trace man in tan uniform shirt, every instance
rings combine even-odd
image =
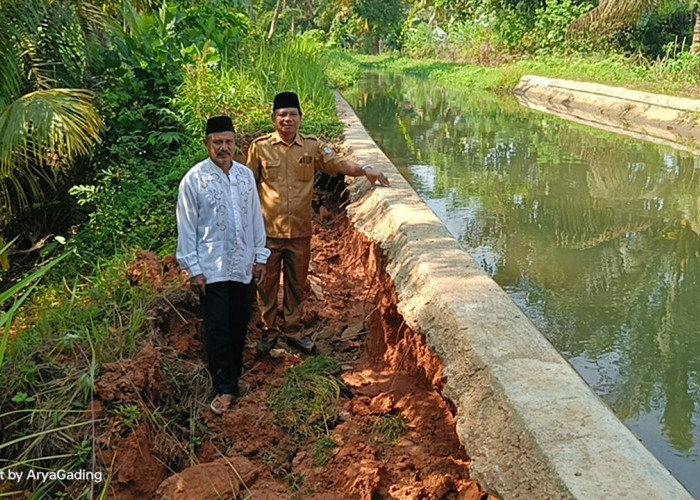
[[[283,297],[283,331],[287,340],[306,352],[313,350],[315,344],[306,336],[301,323],[303,293],[310,257],[310,242],[312,231],[312,201],[315,169],[332,175],[366,176],[373,185],[376,181],[383,186],[389,186],[389,182],[382,173],[368,166],[361,166],[353,161],[337,156],[332,149],[314,136],[298,134],[302,116],[298,96],[292,92],[282,92],[274,97],[272,120],[276,131],[258,138],[252,142],[248,152],[247,165],[253,172],[257,182],[267,234],[267,248],[272,252],[267,262],[267,272],[265,280],[258,288],[258,300],[263,328],[263,339],[258,345],[258,351],[264,355],[269,351],[277,337],[277,298],[281,267],[283,271],[284,292]]]

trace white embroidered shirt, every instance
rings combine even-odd
[[[211,159],[206,159],[189,170],[180,183],[176,210],[178,234],[177,259],[183,269],[192,277],[203,274],[208,283],[231,281],[249,283],[252,279],[252,268],[254,263],[265,264],[270,254],[266,246],[266,235],[256,183],[252,172],[242,164],[234,162],[227,176]]]

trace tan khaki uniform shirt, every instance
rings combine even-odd
[[[332,149],[314,136],[297,134],[293,143],[287,146],[276,132],[254,139],[248,151],[247,166],[253,171],[257,184],[268,238],[287,238],[310,237],[312,233],[311,225],[313,209],[312,200],[314,185],[314,171],[319,170],[330,175],[338,175],[343,160],[335,154]]]

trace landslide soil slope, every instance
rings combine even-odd
[[[469,477],[469,461],[457,438],[452,410],[441,396],[442,374],[439,361],[425,346],[421,337],[406,327],[396,309],[396,298],[380,251],[354,231],[336,202],[325,196],[314,224],[312,265],[308,283],[304,320],[316,339],[317,354],[338,360],[341,369],[338,375],[348,389],[338,402],[340,421],[327,431],[331,450],[323,461],[318,461],[318,439],[299,440],[283,430],[269,403],[269,394],[283,383],[285,371],[309,358],[279,342],[273,356],[256,358],[254,346],[260,334],[253,319],[245,356],[244,378],[251,384],[251,392],[237,399],[232,410],[218,417],[207,408],[213,394],[206,370],[197,299],[186,287],[186,278],[172,258],[162,261],[144,252],[128,271],[136,286],[151,286],[163,293],[153,312],[155,326],[146,344],[135,359],[105,365],[98,383],[98,395],[93,411],[109,421],[99,440],[98,462],[113,472],[108,497],[120,499],[166,498],[179,499],[236,498],[285,499],[393,498],[420,499],[436,498],[485,499],[489,496]],[[373,418],[399,414],[405,423],[405,433],[392,441],[372,428]],[[126,419],[124,408],[137,408],[131,421]]]

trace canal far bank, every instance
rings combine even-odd
[[[409,326],[424,336],[428,345],[444,364],[445,387],[443,393],[455,408],[460,440],[471,458],[473,475],[489,493],[502,498],[596,498],[602,496],[636,498],[692,498],[607,408],[510,299],[463,250],[373,142],[346,103],[339,97],[337,104],[346,126],[346,140],[360,162],[372,164],[387,172],[393,185],[391,189],[364,190],[363,183],[353,184],[353,201],[348,210],[355,227],[382,250],[398,296],[398,311]]]
[[[524,75],[512,91],[522,106],[554,115],[567,120],[608,131],[686,151],[695,154],[700,154],[700,100],[656,94],[593,83],[559,79],[530,75]]]

